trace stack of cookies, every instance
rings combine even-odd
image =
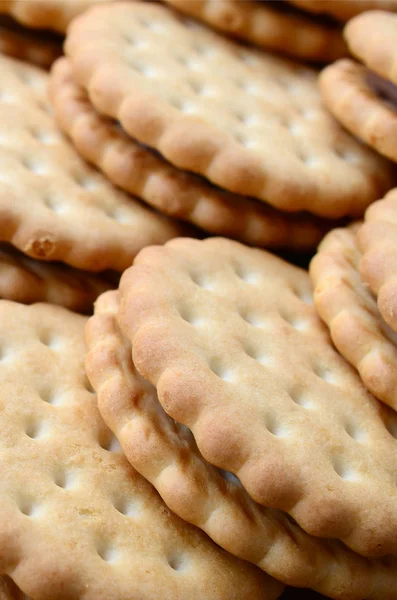
[[[396,0],[292,0],[288,3],[229,0],[104,1],[94,0],[9,0],[1,2],[0,59],[0,298],[0,600],[290,600],[328,597],[337,600],[397,600],[397,272],[396,261],[397,195],[390,80],[394,83]],[[56,59],[61,50],[49,31],[65,36],[64,56]],[[372,72],[346,58],[350,49]],[[309,270],[297,267],[304,255],[312,257]],[[332,62],[319,77],[318,65]]]
[[[140,249],[151,243],[161,243],[185,231],[184,227],[144,206],[139,200],[117,189],[101,174],[89,167],[58,129],[47,96],[48,74],[30,65],[0,55],[0,238],[3,243],[0,254],[1,292],[3,298],[20,301],[48,300],[84,312],[91,310],[93,301],[99,292],[110,288],[119,279],[112,273],[94,275],[86,272],[122,272]]]
[[[244,4],[238,0],[169,0],[170,4],[185,12],[206,22],[224,33],[265,48],[288,53],[301,59],[319,62],[330,62],[348,54],[339,24],[298,11],[292,7],[281,3],[244,1]],[[72,20],[91,6],[108,0],[0,0],[0,52],[23,59],[47,68],[57,55],[61,53],[62,38]]]
[[[393,184],[396,175],[389,163],[345,133],[322,105],[317,83],[317,72],[305,65],[228,40],[188,17],[157,4],[128,2],[101,5],[76,18],[69,28],[65,46],[66,57],[53,68],[51,94],[57,120],[81,153],[116,184],[167,214],[185,219],[210,233],[226,235],[257,246],[269,247],[310,248],[321,238],[331,219],[361,215],[367,206]],[[187,2],[186,7],[191,12],[198,3]]]
[[[397,43],[397,16],[390,12],[377,10],[364,13],[353,18],[345,27],[345,36],[351,52],[360,62],[345,59],[336,62],[325,69],[320,78],[321,90],[325,104],[346,129],[362,140],[381,155],[397,163],[397,121],[395,108],[397,76],[396,67]],[[382,199],[374,204],[365,212],[364,225],[356,229],[357,236],[349,233],[356,257],[355,264],[360,266],[361,279],[358,283],[370,301],[375,296],[382,321],[396,331],[397,323],[397,189],[393,189]],[[372,391],[381,397],[386,395],[379,388],[379,381]],[[356,365],[358,358],[350,357],[351,362]],[[381,364],[385,366],[383,350]],[[386,338],[391,332],[386,327]],[[375,348],[373,340],[368,347]],[[387,385],[393,386],[387,377]],[[396,408],[395,402],[387,402]],[[381,334],[382,345],[385,339]],[[393,370],[390,364],[388,371]]]

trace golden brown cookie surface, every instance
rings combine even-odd
[[[280,52],[300,59],[319,62],[328,62],[346,55],[347,49],[343,40],[340,29],[335,23],[326,23],[294,10],[283,2],[279,2],[244,0],[165,0],[171,5],[181,11],[229,35],[263,48]]]
[[[164,598],[192,599],[276,600],[283,587],[260,571],[220,550],[206,536],[171,513],[151,486],[129,465],[98,413],[97,404],[84,372],[85,349],[84,336],[85,318],[54,306],[38,304],[29,307],[0,300],[0,334],[2,386],[0,397],[0,418],[3,434],[0,440],[1,487],[0,566],[1,574],[10,574],[20,589],[36,600],[52,598],[99,600],[157,599],[160,587]]]
[[[88,313],[92,312],[94,302],[98,296],[106,290],[114,287],[117,280],[113,283],[106,275],[99,275],[75,269],[59,263],[49,263],[32,259],[17,250],[8,244],[0,244],[0,298],[28,304],[36,302],[47,302],[65,307],[77,312]]]
[[[280,209],[291,211],[305,210],[326,217],[361,214],[368,203],[376,198],[394,179],[390,165],[346,134],[323,107],[317,87],[316,72],[300,64],[242,47],[186,18],[180,17],[165,7],[143,3],[117,3],[97,7],[76,19],[69,30],[65,49],[72,61],[75,76],[86,89],[92,102],[98,111],[117,119],[131,136],[156,149],[170,162],[181,168],[198,173],[224,189],[258,198]]]
[[[27,27],[53,30],[61,33],[65,33],[70,22],[77,16],[94,5],[105,0],[1,0],[0,5],[0,13],[8,14],[16,20]]]
[[[164,214],[187,221],[213,234],[220,234],[241,240],[254,245],[274,248],[313,249],[328,229],[332,227],[331,221],[314,217],[309,214],[288,214],[250,198],[226,192],[212,185],[204,179],[174,167],[159,155],[129,137],[114,120],[99,115],[90,102],[84,89],[76,83],[69,60],[64,57],[54,65],[50,82],[50,91],[57,121],[82,155],[100,169],[116,185],[137,196]]]
[[[358,239],[363,258],[361,264],[361,277],[366,281],[377,298],[379,309],[384,319],[393,330],[397,333],[397,274],[396,261],[397,249],[396,245],[397,227],[397,190],[393,189],[385,197],[372,205],[366,212],[364,226],[359,230]]]
[[[133,348],[133,360],[138,371],[156,387],[160,402],[168,414],[191,429],[201,453],[209,462],[236,475],[253,499],[262,504],[287,511],[311,535],[339,538],[355,550],[370,555],[388,554],[394,551],[395,540],[388,525],[397,520],[395,476],[397,472],[395,427],[397,423],[395,413],[375,400],[366,390],[356,372],[336,351],[312,304],[311,283],[306,273],[261,250],[252,249],[226,239],[213,238],[203,241],[176,239],[163,246],[144,249],[121,279],[121,325]]]
[[[367,388],[378,398],[396,410],[397,406],[397,376],[395,366],[397,362],[397,335],[386,323],[378,310],[376,300],[372,295],[367,284],[362,281],[360,274],[360,263],[362,256],[358,247],[356,236],[360,227],[358,223],[355,227],[334,230],[327,235],[319,246],[318,253],[311,263],[310,272],[314,285],[314,298],[316,307],[321,317],[329,326],[332,339],[339,351],[358,371]]]
[[[293,585],[314,588],[333,598],[341,598],[348,594],[351,600],[365,598],[387,598],[396,588],[397,577],[393,560],[387,568],[378,560],[363,559],[338,542],[315,538],[306,534],[282,512],[260,506],[251,499],[234,476],[211,466],[200,454],[191,431],[176,422],[163,411],[158,399],[156,389],[140,376],[132,362],[130,344],[123,336],[117,323],[119,304],[118,291],[102,294],[96,303],[95,316],[90,319],[86,328],[86,337],[89,349],[86,364],[87,373],[98,395],[98,406],[103,417],[119,440],[128,460],[147,479],[153,484],[172,511],[202,529],[217,543],[232,553],[257,565],[280,580]]]
[[[48,74],[27,64],[0,56],[0,239],[11,243],[27,255],[42,260],[61,261],[81,269],[96,271],[111,269],[121,271],[131,264],[133,257],[144,246],[156,242],[161,243],[178,234],[182,226],[151,210],[136,199],[118,190],[105,178],[86,163],[62,135],[55,123],[47,97]]]
[[[369,11],[359,15],[350,21],[345,27],[344,34],[350,50],[352,54],[362,61],[368,68],[372,70],[385,79],[397,84],[397,15],[384,11]]]
[[[391,84],[387,85],[369,72],[366,67],[350,59],[345,59],[336,62],[324,69],[320,77],[320,87],[325,105],[340,123],[349,131],[381,154],[397,163],[397,117],[393,103],[387,99],[397,95]]]

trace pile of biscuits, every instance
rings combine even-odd
[[[173,0],[155,1],[57,0],[1,0],[0,5],[0,573],[0,600],[291,600],[327,597],[337,600],[397,600],[397,169],[396,164],[397,0]]]

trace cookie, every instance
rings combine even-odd
[[[360,267],[361,275],[363,279],[369,286],[377,298],[378,307],[385,321],[397,333],[397,269],[396,265],[397,247],[396,241],[397,231],[397,189],[393,189],[383,199],[376,202],[367,210],[364,224],[358,233],[358,240],[363,256]]]
[[[6,57],[0,57],[0,239],[11,243],[27,255],[41,260],[62,261],[80,269],[99,271],[110,269],[121,271],[131,264],[133,257],[143,246],[155,243],[162,243],[180,232],[182,226],[151,210],[136,199],[118,190],[102,175],[88,166],[60,132],[51,114],[46,95],[48,76],[44,71]]]
[[[119,307],[118,291],[104,293],[95,304],[95,316],[88,321],[86,335],[89,351],[86,362],[87,373],[98,395],[99,409],[105,421],[117,437],[127,458],[140,473],[153,484],[172,511],[205,531],[217,544],[242,558],[255,563],[274,577],[289,584],[305,587],[311,586],[333,598],[383,598],[396,593],[397,579],[394,561],[387,568],[378,560],[363,559],[338,542],[313,538],[306,534],[282,512],[262,507],[249,497],[236,479],[206,462],[198,450],[191,432],[185,427],[177,423],[163,411],[157,397],[156,389],[139,375],[131,361],[131,346],[122,335],[117,323]]]
[[[344,34],[351,53],[361,60],[367,67],[382,77],[396,84],[397,82],[397,43],[396,39],[397,33],[397,15],[384,11],[368,11],[352,19],[345,27]]]
[[[352,60],[338,61],[324,70],[320,78],[320,84],[325,104],[336,118],[351,132],[387,158],[397,162],[397,145],[395,141],[397,129],[397,121],[395,107],[397,92],[394,83],[397,83],[397,71],[396,67],[397,45],[394,40],[397,30],[397,15],[380,11],[370,11],[353,18],[345,27],[345,35],[351,52],[364,62],[364,66]]]
[[[351,228],[336,229],[328,234],[319,246],[318,253],[311,263],[310,272],[314,286],[314,301],[320,316],[329,326],[332,339],[339,352],[357,369],[366,387],[379,399],[397,410],[397,376],[395,366],[397,362],[397,334],[388,327],[380,314],[375,300],[366,284],[362,282],[359,271],[361,256],[356,239],[357,225]]]
[[[329,62],[346,55],[347,50],[339,28],[333,23],[319,21],[309,16],[298,12],[283,3],[230,0],[165,0],[171,5],[181,11],[221,31],[238,39],[263,48],[285,53],[291,56],[305,60],[323,62]]]
[[[156,149],[168,160],[180,168],[201,174],[218,186],[233,192],[258,198],[282,210],[296,211],[305,210],[329,218],[361,214],[367,205],[381,195],[380,190],[389,190],[396,175],[389,164],[346,134],[323,107],[317,87],[317,73],[306,66],[241,46],[162,6],[137,2],[98,6],[74,20],[69,29],[65,49],[72,62],[76,78],[88,91],[91,102],[99,112],[115,118],[132,137]]]
[[[397,12],[397,0],[289,0],[290,3],[302,9],[310,12],[330,15],[343,22],[347,21],[356,15],[369,10],[377,9]]]
[[[12,16],[13,18],[27,27],[53,30],[61,33],[65,33],[69,24],[75,17],[94,5],[105,0],[1,0],[0,5],[0,12]]]
[[[156,599],[161,588],[163,598],[259,599],[276,599],[283,586],[260,571],[222,551],[197,529],[185,523],[170,512],[155,491],[127,462],[99,415],[96,400],[84,373],[85,348],[84,339],[85,318],[53,306],[38,303],[29,307],[5,301],[0,301],[0,332],[2,380],[0,422],[4,435],[0,440],[1,486],[0,566],[2,574],[9,574],[21,590],[36,600],[57,599],[113,600]]]
[[[261,504],[288,512],[304,530],[313,535],[340,539],[354,550],[365,555],[383,555],[395,552],[397,543],[393,527],[397,522],[396,455],[397,415],[386,406],[382,406],[367,392],[355,371],[336,351],[312,304],[311,282],[307,273],[262,250],[249,248],[231,240],[213,238],[203,241],[184,239],[174,240],[164,246],[144,249],[121,278],[121,324],[125,335],[132,343],[134,364],[142,376],[156,386],[160,403],[171,417],[191,429],[201,453],[210,463],[236,475],[252,498]]]
[[[115,122],[98,114],[91,104],[85,92],[74,79],[70,64],[66,58],[62,58],[54,66],[50,83],[50,91],[57,121],[65,133],[70,136],[78,151],[88,160],[103,171],[114,184],[139,197],[162,213],[188,221],[209,232],[235,238],[257,246],[278,248],[313,249],[319,243],[326,231],[332,228],[332,223],[306,214],[289,215],[255,200],[223,191],[209,183],[204,179],[176,168],[148,148],[129,138]]]
[[[397,133],[397,117],[393,103],[387,100],[395,95],[390,85],[388,86],[365,67],[353,60],[343,59],[325,68],[320,77],[320,87],[325,105],[340,123],[348,130],[385,157],[397,162],[397,145],[395,141]]]
[[[39,35],[23,27],[19,26],[11,19],[0,15],[0,53],[8,55],[34,64],[44,68],[50,67],[54,60],[62,54],[62,46],[60,41],[52,38],[51,36],[44,35],[42,31]]]
[[[7,244],[0,244],[0,298],[29,304],[36,302],[47,302],[65,307],[78,312],[88,313],[92,311],[94,301],[100,294],[114,286],[113,282],[104,276],[100,276],[74,269],[60,263],[52,264],[32,259]]]

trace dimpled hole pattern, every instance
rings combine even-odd
[[[157,390],[138,374],[132,361],[130,345],[117,326],[120,308],[118,290],[102,295],[96,304],[95,316],[91,318],[87,330],[88,354],[86,368],[97,390],[99,405],[107,422],[119,438],[127,457],[155,487],[172,511],[183,517],[188,506],[201,506],[199,517],[189,514],[187,519],[206,532],[214,541],[227,550],[234,550],[236,536],[240,539],[239,555],[257,564],[272,574],[275,567],[281,580],[285,575],[282,566],[280,571],[279,558],[281,552],[285,560],[288,582],[293,585],[302,580],[302,572],[311,571],[306,581],[307,588],[314,584],[316,590],[326,594],[337,585],[347,594],[351,588],[356,598],[367,597],[366,589],[371,590],[375,600],[378,591],[369,577],[361,590],[357,589],[357,581],[351,582],[351,569],[346,569],[346,560],[352,560],[357,568],[356,575],[362,581],[359,573],[367,572],[372,563],[350,552],[342,543],[306,536],[290,515],[257,505],[243,489],[238,478],[230,472],[215,468],[205,460],[198,450],[190,430],[165,413],[158,400]],[[289,435],[288,426],[269,413],[265,421],[268,432],[275,436]],[[109,393],[109,381],[116,381],[122,399],[116,412],[112,410],[113,395]],[[143,435],[151,440],[150,447],[136,453]],[[393,558],[385,564],[387,571],[382,574],[391,573],[395,562]],[[311,563],[314,549],[317,555],[317,562],[313,569]],[[252,546],[252,531],[256,537],[257,553]],[[279,551],[275,557],[270,550],[276,543]],[[383,579],[389,590],[395,585]],[[311,548],[309,555],[305,554],[308,541]],[[233,513],[233,527],[230,531],[230,517]],[[182,488],[186,490],[182,496],[176,492]],[[318,560],[325,550],[326,560]],[[376,568],[383,567],[381,562],[375,561]],[[105,327],[107,332],[105,341],[102,332]],[[118,347],[117,358],[114,354],[114,347]],[[345,428],[355,435],[347,423]],[[292,572],[290,558],[294,560]],[[274,538],[269,531],[269,527],[275,534]],[[118,508],[118,500],[113,503]]]
[[[38,69],[3,56],[0,61],[0,206],[7,214],[6,222],[13,224],[2,231],[2,241],[12,241],[24,252],[36,256],[35,242],[40,246],[40,252],[50,252],[52,260],[59,260],[85,270],[104,270],[111,267],[121,270],[129,264],[147,235],[147,242],[161,242],[179,229],[115,187],[104,177],[85,162],[59,131],[54,119],[47,111],[47,97],[48,74]],[[28,214],[24,208],[27,196],[32,206]],[[32,229],[39,238],[37,242],[32,235]],[[43,245],[40,236],[44,236],[47,246]],[[142,232],[142,236],[136,236],[137,230]],[[124,265],[117,266],[124,259]]]
[[[137,83],[141,91],[155,96],[173,110],[195,116],[215,124],[230,136],[229,140],[263,156],[269,156],[268,140],[273,139],[272,154],[277,148],[292,161],[291,166],[296,172],[316,171],[321,180],[331,167],[340,174],[364,168],[368,167],[372,159],[354,140],[339,128],[323,108],[317,85],[317,71],[297,63],[249,49],[242,50],[240,45],[222,40],[212,32],[164,9],[151,7],[143,18],[146,7],[134,7],[119,20],[117,10],[108,15],[113,27],[111,35],[118,52],[118,60],[128,67],[132,84]],[[109,25],[97,25],[94,18],[91,23],[99,37],[103,28],[109,36]],[[178,95],[176,95],[167,75],[170,71],[178,85]],[[106,48],[97,48],[105,63],[107,59]],[[142,18],[151,26],[142,25]],[[74,49],[71,43],[71,54],[73,59]],[[93,28],[88,34],[93,35]]]
[[[134,341],[135,334],[144,326],[154,347],[161,353],[145,354],[144,372],[147,379],[156,371],[157,388],[162,390],[162,371],[171,377],[172,372],[167,363],[166,340],[173,339],[173,360],[201,364],[218,378],[219,384],[205,388],[205,400],[201,408],[200,388],[195,390],[194,400],[199,415],[192,423],[188,415],[190,376],[185,367],[178,368],[177,419],[192,429],[199,447],[205,446],[204,456],[211,461],[211,446],[204,433],[209,428],[220,436],[224,422],[229,420],[222,410],[233,413],[237,422],[224,439],[225,456],[216,446],[216,465],[235,473],[249,493],[258,497],[255,476],[248,476],[237,454],[231,457],[226,449],[235,439],[244,439],[242,450],[250,463],[250,474],[261,464],[261,447],[266,446],[266,462],[272,455],[283,456],[281,479],[301,485],[297,504],[310,506],[311,493],[328,501],[322,482],[323,474],[355,504],[348,527],[345,521],[336,524],[346,540],[360,525],[360,511],[371,510],[376,518],[382,519],[378,495],[385,501],[392,518],[397,519],[395,508],[397,465],[395,460],[397,428],[388,411],[379,405],[365,390],[355,372],[334,350],[326,329],[319,320],[313,307],[310,281],[306,273],[265,252],[251,249],[234,242],[214,238],[205,241],[183,240],[171,241],[154,256],[149,249],[142,253],[138,264],[126,272],[121,287],[125,306],[134,313],[133,323],[126,330],[139,357],[145,344],[143,336]],[[134,298],[134,273],[140,273],[140,306],[145,306],[145,314],[141,312]],[[158,307],[157,297],[161,303],[161,289],[167,289],[167,302]],[[297,518],[293,505],[277,505]],[[203,326],[187,327],[193,315]],[[326,431],[332,444],[323,444],[322,431]],[[313,463],[317,466],[308,472],[300,466]],[[210,419],[210,407],[216,408],[216,421]],[[306,438],[306,445],[292,443]],[[158,292],[153,296],[153,285]]]
[[[128,590],[134,580],[134,554],[145,555],[149,571],[162,566],[179,578],[193,569],[208,569],[207,552],[218,552],[196,530],[183,527],[169,515],[150,486],[128,466],[125,459],[115,448],[115,437],[108,432],[97,411],[96,399],[87,383],[81,381],[86,350],[83,336],[84,318],[49,305],[33,305],[29,307],[2,301],[0,337],[1,357],[7,349],[3,340],[8,340],[13,351],[9,361],[0,362],[0,369],[8,370],[0,396],[2,406],[4,393],[8,401],[6,410],[0,411],[0,424],[7,427],[8,435],[0,440],[0,461],[2,465],[2,489],[0,505],[4,523],[13,518],[15,531],[20,533],[20,543],[32,534],[45,565],[50,552],[52,557],[63,556],[64,545],[70,545],[70,566],[84,578],[85,569],[92,569],[92,560],[81,561],[73,551],[76,544],[95,554],[113,570],[122,560],[132,581],[120,584],[117,573],[110,570],[103,574],[98,566],[97,578],[104,577],[110,591],[121,584],[120,597],[128,597]],[[29,589],[24,571],[24,554],[21,550],[18,561],[19,578],[25,589]],[[50,400],[56,394],[53,390],[62,388],[65,401],[58,406]],[[62,516],[56,519],[58,541],[54,541],[52,516],[55,512]],[[98,439],[106,439],[106,452],[98,454]],[[34,521],[35,530],[21,521],[27,519]],[[20,463],[21,474],[15,476],[15,463]],[[72,542],[71,531],[78,531],[78,537]],[[218,554],[216,559],[212,554],[208,560],[225,560]],[[4,528],[0,527],[0,542],[3,543]],[[76,511],[80,514],[81,521],[74,521]],[[100,588],[87,597],[93,600]],[[54,569],[54,586],[59,574]],[[39,457],[35,448],[40,445]],[[7,440],[16,440],[10,446]],[[20,531],[17,523],[21,519]]]

